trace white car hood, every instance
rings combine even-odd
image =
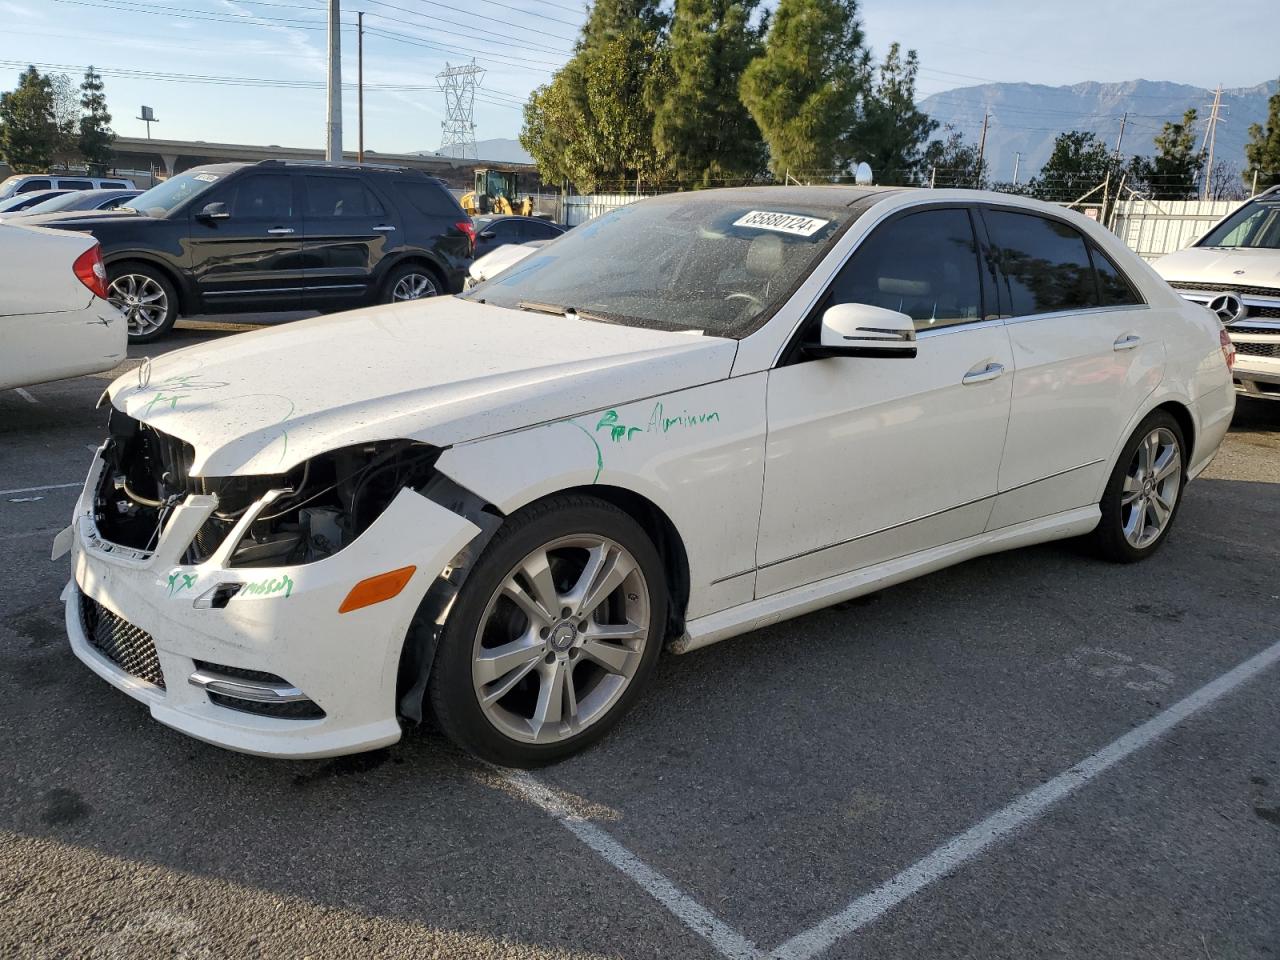
[[[478,282],[490,279],[533,253],[549,241],[533,241],[523,244],[506,244],[496,248],[473,262],[469,269],[469,276]]]
[[[1167,281],[1274,287],[1280,288],[1280,249],[1191,247],[1157,259],[1151,265]]]
[[[404,438],[445,446],[727,378],[736,352],[736,341],[687,333],[673,333],[493,307],[449,297],[359,310],[242,334],[163,355],[116,380],[109,390],[114,407],[195,447],[193,476],[278,474],[315,455],[355,443]]]

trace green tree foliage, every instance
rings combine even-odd
[[[556,73],[551,82],[536,89],[525,106],[520,142],[533,156],[545,181],[570,180],[579,190],[619,189],[623,183],[659,179],[669,174],[669,164],[653,143],[653,104],[662,100],[662,86],[670,80],[661,32],[667,22],[654,0],[597,0],[584,26],[573,57]]]
[[[1069,131],[1058,135],[1055,139],[1053,152],[1041,171],[1028,185],[1032,196],[1051,201],[1074,201],[1094,188],[1102,185],[1109,175],[1118,186],[1118,163],[1111,150],[1091,132]],[[1102,195],[1100,190],[1095,199],[1102,201]]]
[[[1266,124],[1252,124],[1249,128],[1250,141],[1245,147],[1247,169],[1241,173],[1246,182],[1251,185],[1256,171],[1258,190],[1280,184],[1280,91],[1270,97],[1268,116]]]
[[[770,166],[776,176],[843,169],[852,157],[849,136],[859,118],[859,99],[868,82],[869,60],[855,0],[779,0],[761,55],[752,61],[743,75],[740,91],[742,100],[762,132],[770,153]]]
[[[746,67],[761,51],[761,28],[750,21],[758,0],[676,0],[669,41],[670,82],[654,107],[653,141],[660,152],[671,157],[678,180],[708,184],[729,179],[749,178],[762,171],[766,156],[759,128],[739,96],[739,86]]]
[[[80,104],[83,114],[79,119],[77,143],[79,154],[87,164],[91,175],[103,175],[108,168],[112,157],[112,146],[116,137],[110,126],[112,118],[107,108],[102,77],[89,65],[84,75],[80,88]]]
[[[1193,199],[1197,194],[1197,184],[1204,162],[1196,146],[1196,109],[1188,109],[1181,122],[1166,122],[1161,133],[1153,139],[1158,153],[1153,157],[1134,156],[1129,164],[1127,174],[1131,185],[1144,191],[1155,200],[1180,200]]]
[[[16,173],[34,173],[48,170],[59,147],[60,137],[57,122],[53,84],[49,76],[41,75],[32,65],[20,75],[17,89],[0,95],[0,156]]]
[[[939,124],[916,107],[915,82],[919,66],[917,52],[912,50],[902,59],[899,43],[893,43],[879,68],[876,81],[865,90],[862,100],[861,118],[855,126],[850,139],[857,160],[868,162],[878,183],[894,184],[911,182],[919,175],[924,159],[924,145]]]
[[[943,138],[929,142],[924,150],[920,165],[921,184],[931,184],[937,187],[985,188],[989,185],[985,163],[980,163],[977,145],[965,140],[964,136],[950,123],[943,128]]]

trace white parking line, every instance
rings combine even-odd
[[[526,772],[500,770],[500,775],[527,800],[556,819],[588,847],[638,885],[680,920],[686,927],[706,940],[723,956],[732,960],[758,960],[762,953],[755,945],[716,917],[699,903],[679,889],[667,878],[643,862],[628,849],[592,823],[573,811],[550,789]]]
[[[79,488],[84,486],[83,480],[78,482],[10,489],[6,490],[0,490],[0,496],[52,490],[74,488]]]
[[[875,890],[856,899],[843,910],[792,938],[766,955],[773,960],[809,960],[870,923],[917,892],[950,873],[1015,830],[1037,818],[1049,808],[1130,755],[1153,742],[1175,726],[1280,661],[1280,641],[1206,685],[1058,776],[1019,798],[937,849]]]
[[[19,387],[15,388],[15,392],[28,402],[32,404],[38,404],[39,402],[33,395],[23,388]]]

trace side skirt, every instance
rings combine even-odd
[[[1096,527],[1100,518],[1099,507],[1095,504],[989,531],[977,536],[939,546],[794,588],[689,621],[684,634],[673,641],[668,648],[675,653],[686,653],[728,638],[808,613],[853,598],[983,555],[1086,534]]]

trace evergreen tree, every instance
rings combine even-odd
[[[597,0],[584,24],[573,57],[553,77],[550,83],[537,88],[526,103],[520,141],[535,159],[544,180],[570,179],[578,189],[588,191],[665,178],[670,172],[653,140],[653,104],[663,100],[662,88],[670,76],[660,35],[666,21],[655,0]]]
[[[1280,91],[1269,98],[1269,109],[1266,124],[1252,124],[1249,128],[1250,141],[1245,147],[1248,169],[1242,172],[1243,179],[1251,185],[1256,172],[1258,190],[1280,184]]]
[[[924,151],[920,166],[921,185],[931,184],[936,187],[985,188],[989,185],[985,164],[980,164],[977,144],[966,141],[962,133],[948,123],[943,129],[944,139],[929,142]]]
[[[848,136],[859,119],[859,99],[868,81],[869,58],[858,16],[856,0],[779,0],[761,54],[747,66],[740,88],[741,98],[762,132],[770,152],[770,166],[776,176],[830,171],[845,168],[851,156]]]
[[[918,57],[915,50],[908,51],[905,60],[901,56],[900,45],[894,42],[880,68],[874,85],[868,87],[862,99],[861,118],[855,126],[850,139],[856,159],[869,164],[878,183],[899,184],[912,182],[918,176],[923,160],[923,148],[930,135],[937,129],[938,123],[916,107],[915,82],[918,70]]]
[[[1053,152],[1037,177],[1029,183],[1030,192],[1040,199],[1063,202],[1076,200],[1091,190],[1102,185],[1109,175],[1118,184],[1118,164],[1110,149],[1091,132],[1071,131],[1059,134],[1055,139]],[[1099,192],[1094,199],[1101,202],[1103,193]]]
[[[0,95],[0,157],[17,173],[35,173],[48,171],[59,144],[59,134],[56,121],[53,85],[49,77],[40,74],[33,65],[21,74],[17,89]]]
[[[1188,109],[1181,122],[1166,122],[1161,133],[1153,139],[1158,153],[1153,157],[1134,156],[1128,165],[1128,176],[1152,198],[1159,200],[1179,200],[1194,199],[1197,194],[1197,182],[1205,161],[1197,149],[1195,132],[1196,109]]]
[[[107,108],[102,77],[89,65],[80,86],[81,96],[80,105],[84,112],[78,123],[78,151],[87,164],[91,175],[102,175],[106,173],[112,158],[112,145],[117,137],[110,127],[112,118]]]
[[[739,87],[744,70],[761,49],[761,29],[750,22],[758,0],[676,0],[668,48],[671,82],[654,108],[654,141],[660,152],[670,156],[680,181],[699,181],[710,186],[718,181],[753,177],[764,168],[765,152],[759,129],[740,99]]]

